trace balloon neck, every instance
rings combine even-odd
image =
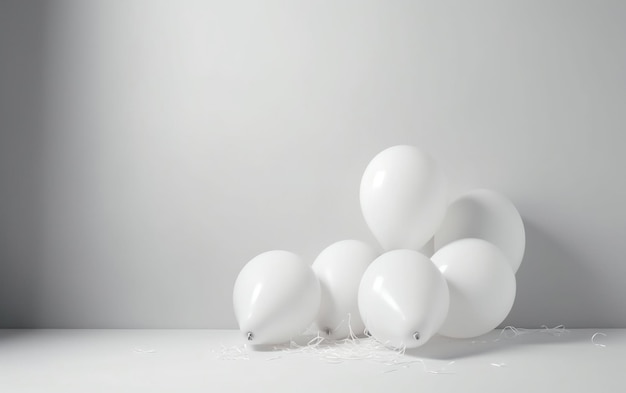
[[[252,341],[254,338],[254,334],[251,332],[247,332],[246,337],[248,341]]]
[[[420,339],[420,333],[418,332],[414,332],[413,336],[412,334],[413,339],[417,340],[416,341]]]

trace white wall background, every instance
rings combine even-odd
[[[372,156],[390,145],[409,143],[420,147],[440,161],[454,185],[454,194],[476,187],[493,188],[509,196],[519,208],[527,229],[527,252],[518,276],[518,295],[506,324],[526,327],[563,324],[569,327],[625,327],[626,268],[622,244],[626,233],[624,130],[626,123],[626,2],[617,1],[162,1],[4,1],[0,6],[0,197],[0,327],[235,327],[230,294],[239,269],[259,252],[280,248],[300,253],[310,261],[329,243],[351,237],[373,242],[359,211],[358,190],[361,174]]]

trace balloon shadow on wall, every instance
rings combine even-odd
[[[598,288],[602,288],[601,281],[594,273],[591,264],[585,258],[582,250],[578,250],[570,246],[565,246],[565,242],[533,222],[525,219],[526,241],[526,252],[521,266],[516,275],[517,285],[516,299],[510,314],[500,326],[502,328],[509,326],[532,330],[521,336],[511,337],[511,333],[500,336],[494,334],[468,339],[453,339],[437,336],[423,346],[406,352],[410,356],[438,359],[453,359],[506,350],[522,345],[555,345],[568,343],[574,341],[589,340],[589,337],[583,337],[565,333],[558,335],[552,334],[550,329],[562,325],[565,329],[592,328],[602,309]]]
[[[606,309],[603,305],[606,296],[603,281],[587,249],[588,244],[582,244],[574,239],[568,239],[561,233],[552,233],[532,221],[525,219],[525,225],[527,242],[525,255],[521,266],[517,274],[517,290],[516,299],[510,314],[501,325],[530,328],[538,328],[544,325],[551,327],[563,325],[567,328],[597,328],[597,321],[606,320]]]

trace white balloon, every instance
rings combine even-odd
[[[241,331],[246,339],[254,346],[287,342],[290,338],[303,332],[311,323],[317,314],[320,302],[320,288],[319,283],[311,267],[307,264],[297,255],[288,251],[276,250],[260,254],[247,263],[240,272],[235,283],[233,293],[233,302],[235,314]]]
[[[450,294],[450,305],[447,318],[439,331],[441,335],[457,338],[467,338],[479,336],[490,331],[496,327],[506,318],[512,307],[516,292],[516,280],[508,259],[498,247],[482,239],[462,239],[444,246],[433,255],[432,260],[440,270],[447,281]]]
[[[388,148],[374,157],[365,170],[360,184],[360,202],[363,215],[369,228],[385,250],[400,249],[410,249],[419,250],[435,233],[444,218],[447,205],[447,183],[443,172],[432,158],[413,146],[401,145]]]
[[[348,337],[351,332],[356,336],[364,333],[364,325],[358,309],[358,289],[363,274],[369,265],[378,255],[372,247],[362,241],[352,240],[345,240],[334,243],[322,251],[314,262],[312,267],[319,280],[321,289],[321,304],[315,323],[319,331],[327,337],[333,339],[340,339]]]
[[[483,239],[499,247],[508,257],[514,273],[518,270],[523,258],[525,247],[525,231],[521,216],[511,201],[502,195],[494,191],[483,189],[477,189],[464,194],[450,204],[445,218],[435,237],[435,251],[456,240],[467,238],[478,238]]]
[[[439,330],[447,315],[449,303],[449,295],[446,281],[431,260],[417,251],[404,249],[387,252],[373,261],[364,274],[359,289],[358,303],[361,315],[370,334],[376,339],[385,345],[396,348],[409,348],[421,346],[426,342]]]

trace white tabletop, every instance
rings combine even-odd
[[[626,383],[626,329],[537,330],[495,331],[476,339],[458,340],[436,337],[422,347],[402,354],[379,348],[368,338],[360,342],[332,343],[322,342],[314,345],[259,351],[248,350],[240,333],[232,330],[0,330],[0,392],[12,393],[25,392],[288,392],[507,392],[616,391]]]

